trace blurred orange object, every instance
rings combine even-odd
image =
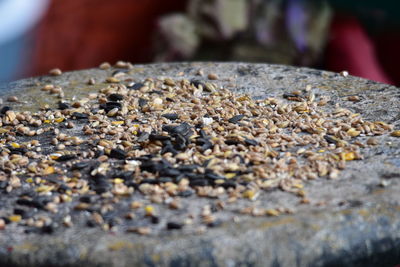
[[[147,62],[151,60],[151,52],[152,34],[157,17],[166,13],[183,10],[185,6],[185,0],[170,0],[166,1],[150,0],[69,0],[67,1],[52,1],[49,10],[38,27],[33,52],[33,65],[29,75],[41,75],[47,73],[49,69],[56,67],[66,70],[78,69],[94,67],[104,61],[114,62],[118,60],[124,60],[134,62]]]

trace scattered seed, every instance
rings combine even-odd
[[[84,99],[73,99],[70,103],[58,101],[58,109],[51,109],[47,106],[37,113],[14,111],[5,105],[1,109],[0,133],[4,139],[1,157],[3,172],[0,176],[0,191],[21,193],[16,202],[17,206],[5,213],[11,217],[0,219],[0,223],[19,222],[38,228],[42,233],[51,233],[57,230],[57,225],[71,228],[74,214],[88,215],[87,226],[115,232],[124,222],[139,225],[143,222],[155,224],[165,223],[166,230],[180,229],[195,222],[196,210],[186,209],[183,198],[206,197],[218,201],[199,210],[200,222],[205,226],[214,227],[223,223],[218,218],[218,212],[239,199],[254,201],[265,190],[280,189],[300,197],[303,204],[309,202],[305,189],[306,181],[321,177],[338,178],[347,161],[362,159],[363,137],[390,133],[393,137],[400,135],[386,122],[369,122],[349,110],[338,107],[334,112],[320,111],[319,107],[328,103],[329,99],[321,95],[319,103],[314,103],[315,96],[312,92],[296,91],[285,93],[282,97],[295,102],[272,98],[254,101],[249,95],[236,95],[210,82],[149,78],[140,83],[133,83],[127,71],[118,69],[106,80],[110,83]],[[156,214],[154,206],[147,203],[163,204],[181,214],[193,212],[190,216],[178,220],[163,218],[163,210]],[[254,216],[277,216],[288,211],[281,208],[267,209],[252,207],[245,213]],[[154,225],[142,227],[127,227],[127,231],[142,234],[150,234]],[[128,206],[131,210],[120,213],[118,209],[127,197],[137,199]],[[45,85],[41,90],[61,94],[63,89],[53,85]],[[47,142],[39,142],[28,137],[42,134]],[[133,68],[128,62],[117,62],[119,68]],[[37,210],[50,216],[45,220],[38,219]],[[372,137],[365,142],[369,145],[377,145],[377,139]],[[218,79],[217,75],[209,74],[208,79]],[[82,131],[82,136],[74,135],[77,130]],[[69,214],[68,204],[73,210]],[[61,213],[58,217],[51,213]]]
[[[18,102],[18,97],[14,96],[11,96],[7,98],[7,101],[10,102]]]
[[[51,69],[49,72],[50,75],[55,76],[59,76],[63,73],[62,72],[60,69],[56,68],[55,69]]]
[[[174,230],[181,229],[183,226],[183,224],[175,222],[167,222],[167,226],[166,226],[168,230]]]
[[[173,120],[177,120],[179,117],[179,115],[175,113],[165,113],[167,114],[163,114],[162,116],[168,119]]]
[[[218,80],[219,78],[216,74],[212,73],[210,73],[209,75],[208,73],[208,77],[207,75],[208,79],[213,80]]]
[[[370,138],[367,140],[367,144],[370,145],[375,146],[373,145],[378,145],[378,140],[377,139],[372,137],[373,138]]]
[[[347,99],[350,101],[355,102],[359,102],[360,101],[360,97],[358,96],[349,96]]]
[[[242,115],[237,115],[233,117],[228,120],[230,123],[237,123],[245,117],[245,116],[241,114]]]
[[[104,62],[100,64],[99,67],[100,69],[105,70],[111,68],[111,66],[108,62]]]
[[[394,137],[400,137],[400,130],[398,130],[391,132],[391,134],[390,135]]]
[[[124,150],[116,148],[117,149],[112,149],[110,153],[110,157],[112,158],[119,159],[125,159],[126,157],[126,152]]]

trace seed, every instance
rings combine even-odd
[[[108,62],[104,62],[100,64],[99,67],[100,69],[105,70],[111,68],[111,66]]]
[[[349,96],[347,99],[350,101],[355,102],[359,102],[360,100],[359,96]]]
[[[174,80],[170,79],[171,78],[168,78],[164,79],[164,84],[168,85],[169,86],[175,86],[175,84]]]
[[[344,152],[340,153],[340,156],[342,160],[350,161],[355,159],[356,157],[354,152]]]
[[[151,228],[149,227],[132,227],[134,228],[129,228],[128,227],[127,232],[132,232],[137,233],[141,235],[147,235],[151,233]]]
[[[400,130],[398,130],[391,132],[391,134],[390,135],[394,137],[400,137]]]
[[[357,129],[351,128],[347,131],[347,134],[352,137],[356,137],[356,136],[360,135],[361,132],[356,130]]]
[[[76,158],[76,155],[70,154],[66,154],[68,155],[63,155],[58,158],[57,161],[61,161],[60,162],[64,161],[68,161]]]
[[[241,114],[242,115],[237,115],[233,117],[228,120],[230,123],[237,123],[245,117],[245,116]]]
[[[88,117],[88,114],[78,112],[74,112],[72,115],[73,118],[77,120],[81,120],[88,119],[89,115]]]
[[[132,203],[131,201],[130,208],[133,209],[137,209],[141,207],[142,207],[142,203],[137,201],[133,201]]]
[[[44,86],[41,88],[41,91],[49,91],[54,88],[54,85],[52,84],[48,84]]]
[[[8,102],[17,102],[18,101],[18,97],[14,96],[9,96],[7,99]]]
[[[175,120],[179,118],[179,115],[175,113],[168,113],[161,115],[166,118],[171,120]]]
[[[218,80],[219,78],[215,73],[212,73],[208,74],[207,78],[208,76],[208,79],[213,80]]]
[[[49,72],[50,75],[55,76],[59,76],[63,73],[62,72],[60,69],[56,68],[55,69],[51,69]]]
[[[107,100],[114,101],[120,101],[124,99],[124,96],[123,95],[114,93],[115,94],[110,94],[107,98],[109,99]]]
[[[348,71],[341,71],[340,74],[341,76],[346,77],[349,75]]]
[[[163,101],[161,98],[155,98],[153,101],[153,105],[158,106],[158,105],[162,105]]]
[[[178,200],[174,200],[169,203],[169,208],[174,209],[180,209],[181,207],[181,205],[179,201]]]
[[[373,138],[369,138],[367,141],[367,144],[370,145],[377,145],[378,144],[378,140],[377,139],[372,137]]]
[[[116,149],[112,149],[110,152],[110,156],[111,158],[120,159],[125,159],[127,154],[124,150],[117,148]]]
[[[154,207],[150,205],[148,205],[144,207],[146,216],[152,216],[154,213]]]
[[[127,86],[128,89],[135,90],[140,90],[143,86],[144,88],[144,84],[142,83],[134,83],[131,85]]]
[[[278,210],[274,209],[267,209],[265,212],[266,215],[273,216],[279,216],[280,214],[280,212]]]
[[[118,108],[114,108],[110,110],[107,114],[107,116],[111,117],[116,116],[118,112]]]
[[[13,216],[9,216],[8,219],[12,222],[17,222],[21,221],[22,218],[21,215],[11,215]]]
[[[176,222],[167,222],[167,226],[166,226],[168,230],[174,230],[181,229],[183,226],[183,224]]]
[[[106,80],[107,83],[119,83],[120,81],[120,80],[114,77],[107,77]]]
[[[6,112],[6,116],[9,120],[11,122],[15,120],[16,118],[16,114],[14,113],[15,112],[10,110]]]
[[[126,62],[122,61],[117,61],[115,65],[115,68],[129,68],[129,66],[130,64]]]
[[[96,84],[96,82],[94,78],[89,78],[88,82],[87,83],[88,85],[92,85]]]

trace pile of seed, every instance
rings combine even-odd
[[[303,185],[308,181],[322,177],[336,179],[348,161],[362,159],[361,148],[378,144],[374,136],[391,132],[392,136],[400,137],[400,131],[393,131],[392,126],[380,121],[375,122],[365,121],[360,115],[338,106],[332,111],[323,108],[329,99],[322,97],[316,98],[311,89],[286,93],[278,98],[269,98],[255,101],[247,95],[237,95],[210,82],[219,78],[215,75],[195,80],[175,80],[168,78],[150,78],[136,83],[124,78],[124,73],[117,71],[103,82],[103,88],[83,99],[67,102],[61,87],[49,84],[42,88],[43,93],[56,94],[60,99],[57,109],[44,109],[35,113],[13,110],[7,106],[1,107],[0,135],[0,193],[17,195],[12,209],[0,207],[0,230],[16,225],[28,232],[53,232],[58,226],[71,227],[75,218],[85,217],[86,226],[111,230],[123,221],[132,221],[126,224],[125,231],[147,234],[151,233],[152,226],[134,224],[139,217],[148,217],[154,225],[161,220],[151,202],[179,211],[182,198],[203,197],[217,199],[217,209],[205,205],[200,215],[203,225],[216,226],[214,213],[239,199],[255,200],[262,191],[274,189],[286,191],[298,195],[303,204],[309,202]],[[166,221],[165,229],[181,229],[194,220]],[[285,210],[268,210],[247,211],[255,215],[277,215]],[[52,70],[52,75],[62,75],[61,71]],[[125,210],[122,214],[111,213],[114,210]],[[94,79],[89,79],[89,85],[95,84]]]

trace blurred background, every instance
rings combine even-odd
[[[50,69],[57,67],[64,71],[94,67],[105,61],[112,63],[121,60],[137,63],[176,61],[240,61],[295,65],[335,71],[347,70],[350,74],[390,84],[400,85],[400,70],[397,66],[400,59],[400,18],[399,14],[400,1],[348,0],[196,0],[66,0],[0,0],[0,82],[8,81],[26,77],[47,74]]]

